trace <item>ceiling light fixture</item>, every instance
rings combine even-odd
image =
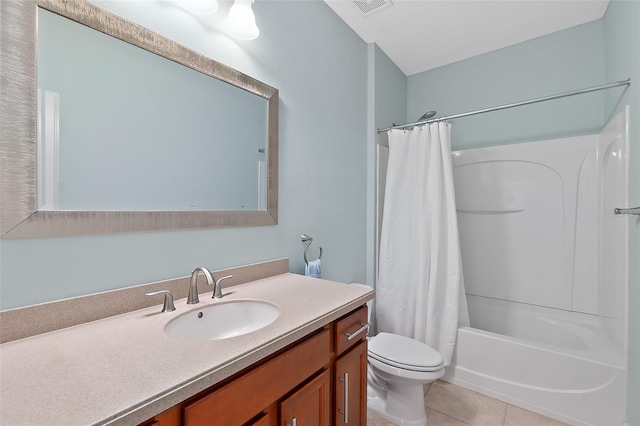
[[[201,14],[212,14],[216,12],[218,8],[217,0],[182,0],[181,4],[182,4],[184,8],[194,13]]]
[[[234,37],[243,40],[252,40],[257,38],[260,33],[255,21],[255,17],[251,5],[254,0],[234,0],[234,3],[229,11],[227,18],[225,20],[225,24],[229,33]]]

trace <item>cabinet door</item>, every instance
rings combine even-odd
[[[335,368],[335,420],[335,425],[366,425],[366,403],[367,381],[367,341],[364,340],[343,356],[336,361]]]
[[[281,426],[328,426],[331,422],[331,412],[330,408],[331,396],[331,379],[329,371],[325,371],[286,399],[280,402]]]

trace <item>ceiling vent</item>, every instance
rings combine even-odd
[[[392,0],[354,0],[354,2],[362,12],[366,16],[367,16],[380,11],[392,5]]]

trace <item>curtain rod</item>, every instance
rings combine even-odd
[[[429,123],[453,119],[480,114],[490,112],[516,107],[567,97],[577,95],[593,92],[621,86],[627,86],[631,84],[631,79],[629,79],[589,88],[572,91],[554,95],[513,103],[495,107],[487,108],[470,112],[463,113],[420,121],[415,122],[402,125],[394,125],[390,127],[380,129],[376,132],[380,133],[394,129],[400,129],[427,124]]]

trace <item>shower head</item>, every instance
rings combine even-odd
[[[427,120],[435,116],[436,115],[436,111],[429,111],[424,114],[417,120],[418,122]]]

